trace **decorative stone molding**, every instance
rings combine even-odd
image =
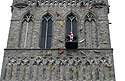
[[[43,75],[42,75],[43,77],[41,77],[41,79],[43,78],[44,79],[50,79],[50,80],[55,80],[55,77],[56,79],[62,79],[62,80],[65,80],[64,76],[67,77],[66,80],[79,80],[81,76],[82,75],[84,76],[83,74],[81,74],[82,72],[79,71],[82,71],[83,68],[80,68],[80,67],[84,67],[85,70],[87,70],[86,77],[87,77],[86,79],[84,77],[83,80],[87,80],[87,78],[89,79],[93,79],[94,77],[100,77],[98,75],[92,74],[92,72],[96,73],[97,74],[99,71],[100,73],[103,73],[103,71],[99,70],[101,67],[100,65],[102,65],[106,67],[103,67],[103,70],[108,70],[106,68],[112,68],[111,58],[109,58],[107,57],[106,59],[105,57],[98,58],[96,57],[94,58],[94,57],[88,57],[87,55],[86,57],[78,57],[78,56],[66,56],[67,57],[63,56],[63,57],[60,57],[60,56],[36,56],[36,57],[21,57],[21,60],[20,63],[18,63],[19,61],[18,61],[19,59],[18,58],[20,58],[20,57],[11,57],[8,59],[8,62],[6,67],[9,67],[5,69],[8,71],[5,73],[8,74],[8,76],[5,76],[6,78],[15,79],[18,78],[19,80],[26,80],[26,79],[28,80],[32,78],[28,78],[28,77],[31,77],[31,75],[29,75],[33,73],[33,78],[32,79],[36,80],[37,79],[39,78],[37,76],[39,76],[39,73],[41,73],[39,71],[43,72]],[[18,76],[16,76],[17,74],[16,73],[13,74],[12,75],[13,71],[17,72],[22,74],[18,74]],[[108,74],[109,76],[105,76],[105,79],[106,77],[110,77],[111,74],[112,73],[108,72],[109,74]],[[93,76],[93,78],[88,77],[90,76],[91,73],[91,76]],[[94,67],[94,66],[97,66],[97,65],[100,66],[100,67]],[[62,73],[63,71],[68,73]],[[87,76],[87,73],[89,73],[89,76]],[[98,69],[98,72],[96,72],[97,70],[96,69]],[[13,65],[13,64],[16,64],[16,65]],[[18,64],[21,64],[21,65],[18,65]],[[32,72],[30,70],[33,70]],[[44,76],[44,74],[47,76]],[[19,79],[19,76],[20,76],[20,79]],[[15,78],[13,77],[16,76]],[[99,61],[98,63],[97,61]],[[57,73],[56,75],[55,73]],[[79,73],[80,75],[78,75]],[[11,65],[10,65],[11,62]],[[89,71],[88,68],[89,68]],[[62,75],[65,74],[65,75]]]
[[[8,59],[8,63],[11,64],[9,63],[14,64],[29,65],[34,65],[34,64],[37,65],[60,65],[61,64],[66,65],[64,64],[71,65],[79,65],[83,63],[91,65],[92,64],[100,64],[100,63],[105,65],[106,66],[112,66],[111,63],[111,58],[107,58],[103,57],[102,58],[94,57],[96,58],[87,56],[85,57],[81,57],[75,56],[77,57],[71,56],[66,57],[62,56],[64,57],[56,56],[50,56],[52,57],[47,56],[43,57],[45,56],[38,56],[38,57],[30,57],[32,58],[23,57],[21,61],[19,61],[18,57],[14,58],[15,57],[10,57],[12,58]],[[34,59],[33,62],[33,64],[31,63],[32,59],[33,58]],[[96,61],[99,60],[99,62]]]
[[[98,8],[102,8],[103,6],[107,6],[107,2],[104,0],[70,0],[72,1],[66,0],[54,0],[56,1],[48,0],[26,0],[22,1],[21,2],[19,1],[15,1],[14,6],[18,8],[24,8],[28,6],[37,7],[43,7],[41,6],[48,7],[57,7],[55,6],[62,7],[85,7],[92,8],[93,7]]]

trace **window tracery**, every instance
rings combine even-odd
[[[85,40],[86,38],[85,43],[85,47],[90,48],[94,48],[98,47],[98,33],[96,20],[95,16],[90,12],[86,15],[84,24],[85,28]]]
[[[48,13],[42,17],[41,28],[41,35],[40,44],[40,48],[44,49],[49,48],[51,48],[52,36],[52,24],[53,26],[52,16]]]
[[[33,28],[33,16],[30,12],[29,10],[28,13],[24,16],[22,21],[20,34],[19,41],[19,47],[22,48],[27,48],[25,47],[29,48],[32,47],[32,38],[33,30],[32,32]],[[28,41],[29,40],[31,41]]]

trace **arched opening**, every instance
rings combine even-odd
[[[66,18],[66,34],[65,38],[66,36],[66,41],[65,45],[67,49],[74,49],[78,48],[78,42],[77,29],[77,19],[75,15],[71,12]]]
[[[98,46],[98,33],[96,20],[95,16],[90,12],[86,15],[84,24],[85,28],[85,40],[86,38],[85,43],[85,47],[90,48],[97,48]]]
[[[52,25],[53,23],[51,14],[48,13],[42,17],[41,24],[41,33],[40,44],[40,48],[44,49],[51,48],[52,36]]]
[[[22,48],[28,48],[32,47],[32,41],[33,27],[33,15],[29,12],[25,15],[24,15],[21,25],[21,29],[19,39],[19,47]]]

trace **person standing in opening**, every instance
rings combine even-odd
[[[69,35],[68,35],[70,39],[70,42],[74,41],[73,40],[73,33],[71,31]]]

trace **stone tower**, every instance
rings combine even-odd
[[[11,8],[12,13],[12,17],[9,34],[7,47],[5,51],[1,76],[1,81],[73,81],[115,81],[114,65],[113,60],[113,49],[111,48],[109,30],[109,22],[108,18],[109,8],[108,0],[13,0],[12,9]]]

